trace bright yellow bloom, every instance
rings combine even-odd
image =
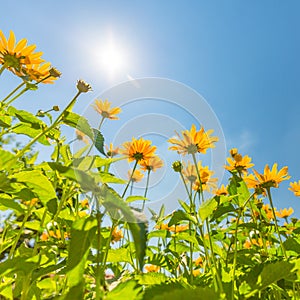
[[[180,154],[186,155],[187,154],[205,153],[208,148],[213,148],[215,147],[214,143],[218,141],[218,137],[213,137],[209,136],[213,133],[213,130],[209,130],[205,132],[202,126],[199,131],[196,130],[196,126],[193,124],[190,130],[186,130],[182,131],[182,139],[176,131],[177,138],[172,138],[167,141],[170,143],[175,145],[168,148],[171,150],[175,150]]]
[[[211,189],[216,189],[217,185],[216,187],[217,178],[212,178],[212,177],[214,173],[213,171],[209,170],[208,166],[203,167],[202,165],[199,169],[199,166],[198,168],[200,175],[201,185],[200,183],[197,175],[197,178],[193,186],[193,189],[197,191],[200,191],[201,189],[204,191],[211,191]]]
[[[228,156],[227,161],[229,165],[225,165],[224,168],[232,172],[232,171],[236,171],[240,173],[242,172],[247,173],[247,169],[248,169],[254,166],[254,165],[255,164],[251,163],[251,159],[248,155],[242,156],[242,155],[238,153],[236,148],[234,148],[229,151],[231,155],[231,157],[229,157]]]
[[[143,179],[144,175],[140,170],[136,169],[133,173],[132,175],[132,170],[129,170],[128,173],[128,178],[130,179],[131,176],[131,181],[134,182],[139,182]]]
[[[259,173],[255,170],[253,170],[255,176],[252,174],[246,176],[245,175],[244,180],[250,189],[251,188],[263,190],[267,188],[273,187],[278,188],[279,184],[280,183],[284,180],[288,180],[290,177],[288,174],[288,167],[284,167],[278,171],[277,168],[277,163],[275,163],[272,168],[271,171],[268,165],[265,166],[264,173],[262,174]]]
[[[214,191],[215,195],[219,196],[223,195],[227,195],[228,193],[227,187],[223,186],[225,185],[223,183],[222,186],[218,189]]]
[[[77,140],[82,141],[86,144],[89,144],[89,141],[85,134],[79,130],[75,129],[77,130],[75,131]]]
[[[294,212],[293,208],[290,207],[289,209],[285,208],[283,209],[279,209],[281,210],[276,212],[276,216],[278,216],[280,218],[286,218],[290,216]]]
[[[188,230],[189,229],[189,225],[188,224],[186,225],[176,225],[178,226],[173,225],[168,229],[169,231],[177,233]]]
[[[194,183],[198,177],[197,174],[196,166],[189,161],[188,160],[188,164],[183,163],[184,168],[182,170],[182,174],[185,180],[189,182]],[[197,164],[198,170],[201,170],[202,166],[201,162],[200,160]]]
[[[5,66],[9,70],[13,72],[19,76],[27,75],[25,68],[30,65],[43,63],[45,61],[41,58],[42,52],[33,53],[37,45],[31,45],[27,46],[27,39],[21,39],[16,45],[16,40],[14,32],[11,30],[8,40],[0,29],[0,64]]]
[[[39,200],[38,198],[33,198],[33,199],[29,201],[25,201],[24,204],[30,206],[35,206],[35,204],[37,204]]]
[[[83,199],[85,200],[81,201],[81,203],[80,203],[83,208],[88,208],[89,206],[89,200],[87,199]]]
[[[163,165],[163,162],[159,157],[155,155],[156,156],[151,157],[146,160],[144,160],[140,163],[141,169],[145,171],[149,170],[155,172],[159,167],[160,169]]]
[[[169,230],[169,228],[168,224],[162,223],[160,224],[155,226],[156,229],[163,230]]]
[[[115,227],[112,232],[111,241],[112,243],[120,241],[124,236],[121,230],[117,229],[117,227]]]
[[[300,195],[300,179],[298,182],[294,182],[292,183],[291,181],[289,190],[291,190],[294,194],[294,195],[299,197]]]
[[[199,257],[194,261],[195,265],[195,266],[199,266],[202,267],[203,265],[203,259],[201,256]]]
[[[119,147],[114,148],[112,143],[111,142],[108,148],[106,145],[107,155],[107,156],[112,158],[112,157],[116,156],[119,152]]]
[[[78,211],[78,215],[81,219],[82,218],[87,216],[87,212],[85,211]]]
[[[128,159],[128,161],[132,161],[136,160],[136,161],[140,162],[143,160],[147,160],[153,156],[156,149],[156,147],[155,146],[151,146],[151,141],[147,140],[145,140],[142,138],[138,139],[138,140],[134,138],[133,137],[131,142],[125,142],[123,145],[123,149],[120,150],[121,153],[125,155]]]
[[[104,118],[108,118],[114,120],[120,119],[117,116],[115,116],[121,112],[121,108],[117,107],[115,107],[111,108],[111,102],[107,102],[109,101],[107,100],[104,101],[96,99],[95,102],[94,109]]]
[[[44,231],[40,237],[41,242],[42,241],[46,241],[49,240],[49,236],[48,233],[45,232]]]
[[[201,270],[200,269],[196,269],[192,271],[193,276],[195,276],[195,277],[200,275],[201,274]]]
[[[146,265],[145,268],[147,272],[158,272],[160,270],[160,266],[152,265]]]
[[[35,64],[29,65],[27,66],[25,71],[30,80],[37,81],[35,82],[40,82],[44,84],[51,84],[59,77],[51,76],[50,71],[52,70],[51,65],[49,62],[45,62],[47,63],[39,64]]]

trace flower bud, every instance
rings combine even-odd
[[[92,90],[91,86],[82,80],[78,80],[77,83],[77,88],[79,92],[85,93]]]
[[[175,172],[181,172],[182,168],[182,163],[179,161],[175,161],[174,163],[173,161],[172,168],[173,168]]]

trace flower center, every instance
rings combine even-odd
[[[197,144],[192,144],[188,146],[187,145],[187,150],[188,154],[196,154],[198,152],[198,148]]]
[[[103,118],[108,118],[110,114],[106,111],[102,111],[101,116],[102,114]]]
[[[133,158],[138,161],[143,159],[144,155],[143,157],[143,153],[137,152],[133,154]]]

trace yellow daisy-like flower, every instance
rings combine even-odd
[[[27,65],[25,70],[24,68],[24,70],[29,78],[28,79],[32,81],[40,82],[44,84],[53,84],[54,82],[60,76],[54,76],[54,72],[50,71],[54,69],[51,67],[51,63],[47,62],[42,64],[37,64]]]
[[[136,161],[140,162],[144,160],[147,160],[153,156],[156,149],[156,146],[152,146],[150,141],[149,140],[145,140],[142,138],[138,139],[138,140],[134,138],[133,137],[131,142],[126,142],[123,144],[123,148],[119,151],[126,156],[128,160],[128,161],[132,161],[136,160]]]
[[[185,225],[176,225],[178,226],[172,225],[172,226],[167,229],[172,232],[177,233],[188,230],[189,229],[189,225],[187,224]]]
[[[160,224],[155,226],[156,229],[163,230],[169,230],[169,228],[168,224],[162,223]]]
[[[289,209],[285,208],[283,209],[279,209],[281,210],[276,212],[276,216],[280,218],[286,218],[290,216],[294,212],[293,208],[290,207]]]
[[[213,137],[209,136],[213,133],[213,130],[209,130],[205,132],[202,126],[199,131],[196,130],[196,126],[193,124],[190,130],[186,130],[182,131],[182,139],[176,131],[177,138],[172,138],[167,141],[170,143],[175,145],[168,148],[171,150],[175,150],[180,154],[186,155],[187,154],[205,153],[208,148],[213,148],[215,147],[214,143],[218,141],[218,137]]]
[[[252,164],[251,161],[252,160],[248,155],[242,156],[242,155],[238,153],[236,148],[234,148],[230,150],[231,157],[229,157],[228,156],[227,161],[229,165],[225,165],[224,168],[232,172],[237,171],[235,172],[242,173],[247,173],[247,169],[248,169],[254,166],[253,162]]]
[[[212,177],[214,173],[213,171],[209,170],[208,166],[203,167],[202,165],[199,169],[201,184],[200,183],[198,179],[198,176],[193,186],[193,189],[197,191],[200,191],[201,187],[203,191],[211,191],[211,189],[216,189],[217,185],[216,186],[217,178],[212,178]]]
[[[151,157],[146,160],[143,160],[140,164],[142,170],[147,171],[151,171],[155,172],[157,169],[162,167],[163,166],[163,162],[159,157],[155,155],[156,156]]]
[[[107,155],[107,156],[112,158],[113,157],[117,155],[118,155],[119,151],[119,147],[114,148],[112,143],[111,142],[108,148],[106,145]]]
[[[294,195],[299,197],[300,195],[300,180],[297,182],[292,182],[291,181],[289,190],[291,190],[294,194]]]
[[[201,274],[201,270],[200,269],[196,269],[192,271],[192,273],[194,277],[199,276]]]
[[[201,256],[199,257],[194,261],[195,265],[195,266],[199,266],[202,267],[203,265],[203,259]]]
[[[188,182],[194,183],[196,181],[197,177],[197,173],[196,166],[189,161],[188,160],[188,164],[183,163],[182,174],[185,180]],[[201,161],[197,162],[198,170],[201,170],[202,166]]]
[[[120,119],[116,116],[116,115],[120,113],[122,108],[116,107],[111,108],[111,102],[110,102],[107,100],[104,101],[96,99],[95,102],[94,109],[104,118],[108,118],[114,120]]]
[[[81,203],[80,203],[83,209],[84,208],[89,208],[89,200],[87,199],[83,199],[85,200],[81,201]]]
[[[260,192],[264,191],[265,188],[268,188],[273,187],[278,188],[279,184],[280,183],[285,180],[287,180],[291,177],[288,174],[288,167],[286,166],[281,169],[278,171],[277,167],[277,163],[275,163],[272,168],[271,170],[268,165],[265,166],[263,175],[259,173],[255,170],[253,170],[255,176],[252,174],[248,175],[244,177],[244,180],[249,188],[253,188],[260,191]]]
[[[222,184],[220,188],[216,190],[215,189],[215,193],[214,191],[215,195],[219,196],[224,195],[228,195],[228,191],[224,184]]]
[[[136,169],[133,173],[132,175],[132,170],[129,170],[128,173],[128,178],[133,182],[139,182],[143,179],[144,175],[140,170]],[[131,176],[131,180],[130,178]]]
[[[146,271],[149,272],[158,272],[160,270],[160,266],[152,265],[146,265],[145,268]]]
[[[14,32],[11,30],[8,40],[0,29],[0,64],[6,68],[19,76],[23,76],[27,74],[23,69],[29,65],[39,64],[45,61],[41,58],[42,52],[33,53],[37,45],[31,45],[27,46],[27,39],[21,39],[16,45],[16,40]]]
[[[89,144],[89,141],[85,134],[79,130],[75,129],[77,130],[75,131],[77,140],[82,141],[86,144]]]
[[[112,243],[120,241],[124,236],[121,230],[117,229],[117,227],[115,227],[112,232],[111,241]]]

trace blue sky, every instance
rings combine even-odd
[[[161,77],[177,81],[190,87],[204,97],[215,113],[222,127],[228,149],[232,147],[238,147],[242,154],[248,154],[252,157],[258,171],[262,171],[264,164],[277,162],[281,166],[288,165],[293,181],[300,179],[300,161],[299,157],[300,141],[299,126],[300,104],[300,34],[300,4],[298,0],[284,1],[179,1],[42,1],[28,1],[24,4],[8,1],[1,4],[1,13],[0,28],[7,36],[10,29],[14,31],[18,39],[26,37],[30,43],[37,43],[37,49],[44,52],[44,58],[63,72],[62,78],[53,86],[47,85],[41,87],[37,93],[31,92],[15,103],[17,107],[31,110],[46,109],[54,104],[64,107],[76,91],[75,84],[77,79],[83,78],[93,86],[93,92],[82,96],[76,105],[74,110],[79,113],[86,109],[86,105],[104,91],[128,79],[129,74],[132,78]],[[99,61],[99,55],[111,36],[126,53],[126,67],[111,76]],[[300,216],[299,199],[295,198],[291,192],[287,192],[288,183],[282,183],[283,188],[273,193],[275,200],[279,207],[292,206]],[[0,89],[1,95],[17,85],[17,80],[6,74],[7,80],[5,87],[1,78]],[[102,129],[109,135],[109,128],[106,123]],[[176,109],[172,114],[176,117]]]

